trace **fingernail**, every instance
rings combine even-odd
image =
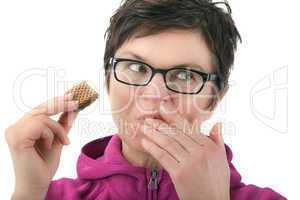
[[[75,101],[71,101],[70,103],[70,107],[73,109],[77,109],[79,104],[79,101],[77,100]]]
[[[222,132],[222,123],[220,121],[218,124],[218,128],[220,133]]]
[[[73,98],[73,93],[67,93],[65,96],[66,100],[72,100]]]
[[[151,127],[147,125],[143,125],[142,128],[142,130],[144,134],[148,134],[151,128]]]
[[[47,148],[50,150],[52,147],[52,142],[48,142]]]
[[[66,136],[65,143],[67,145],[71,144],[70,143],[70,139],[67,137]]]
[[[144,120],[145,124],[150,125],[153,121],[151,118],[147,118]]]
[[[161,124],[161,122],[155,119],[150,118],[146,118],[148,119],[145,119],[145,125],[149,125],[147,126],[153,128],[151,129],[156,129],[160,127],[161,125],[165,125],[163,124]]]
[[[142,140],[141,138],[141,143],[144,148],[148,148],[150,144],[147,140],[143,138]]]
[[[167,102],[166,101],[162,101],[161,103],[161,107],[159,108],[163,109],[161,110],[165,112],[169,111],[169,106]]]

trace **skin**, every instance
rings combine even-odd
[[[15,188],[12,197],[13,200],[18,199],[44,199],[49,185],[58,167],[61,153],[63,146],[70,143],[67,135],[78,113],[73,111],[77,109],[78,105],[78,101],[72,101],[72,96],[59,96],[44,102],[34,108],[8,127],[5,132],[6,140],[10,150],[13,162],[15,174]],[[62,113],[58,121],[51,119],[50,116],[54,115]]]
[[[215,86],[209,81],[198,95],[184,95],[172,92],[166,88],[161,74],[156,74],[148,85],[144,87],[135,87],[120,83],[111,74],[109,96],[113,114],[113,118],[119,129],[118,133],[122,141],[122,154],[132,165],[167,170],[171,177],[180,199],[229,199],[229,171],[224,144],[220,130],[221,124],[215,124],[208,137],[204,135],[198,130],[203,122],[211,117],[213,110],[225,94],[220,92],[216,103],[209,107]],[[212,61],[211,53],[208,48],[200,33],[191,31],[175,30],[170,30],[157,34],[139,38],[132,38],[124,43],[116,52],[115,57],[121,58],[138,59],[132,55],[136,54],[143,58],[143,61],[152,66],[158,68],[166,69],[179,64],[188,63],[194,63],[193,68],[210,74],[215,71]],[[153,119],[139,120],[139,116],[158,112],[162,119]]]
[[[178,195],[182,199],[229,199],[229,169],[219,124],[215,125],[209,136],[205,136],[198,131],[201,123],[209,118],[217,103],[210,104],[214,88],[212,83],[207,83],[200,95],[183,95],[169,91],[165,86],[161,75],[156,75],[147,87],[132,87],[118,82],[111,76],[109,96],[113,114],[113,118],[119,129],[118,133],[122,141],[122,154],[132,165],[155,168],[163,168],[169,172]],[[69,144],[68,133],[78,113],[73,111],[77,109],[79,103],[72,100],[72,96],[61,96],[50,99],[34,108],[8,127],[5,131],[5,137],[11,153],[15,172],[15,189],[11,199],[44,199],[50,183],[58,167],[63,146]],[[192,31],[168,31],[159,34],[140,38],[133,38],[125,43],[116,53],[116,57],[122,57],[131,58],[127,51],[135,53],[144,57],[147,63],[160,68],[169,68],[175,65],[185,63],[194,63],[200,71],[210,73],[215,70],[211,60],[211,54],[200,34]],[[139,117],[154,112],[159,113],[162,119],[152,119],[140,120]],[[58,121],[53,120],[49,116],[60,114]],[[219,102],[225,93],[219,93]]]

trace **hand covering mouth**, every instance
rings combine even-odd
[[[148,118],[157,119],[158,120],[165,121],[159,113],[155,113],[151,114],[146,114],[142,115],[137,119],[143,121]]]

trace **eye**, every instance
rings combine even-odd
[[[132,71],[136,72],[143,73],[147,72],[147,70],[146,66],[142,65],[144,64],[136,63],[133,63],[129,64],[128,68]]]
[[[177,71],[176,75],[176,79],[183,80],[190,80],[194,79],[194,75],[193,72],[186,70],[181,70]]]

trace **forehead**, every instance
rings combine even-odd
[[[193,64],[198,67],[202,70],[208,73],[213,72],[212,56],[210,51],[206,44],[206,43],[200,32],[183,30],[169,30],[156,34],[143,37],[135,37],[131,38],[127,41],[118,49],[116,53],[116,57],[120,57],[133,58],[131,54],[135,54],[143,57],[145,62],[154,66],[165,67],[167,68],[171,66],[182,64]]]

